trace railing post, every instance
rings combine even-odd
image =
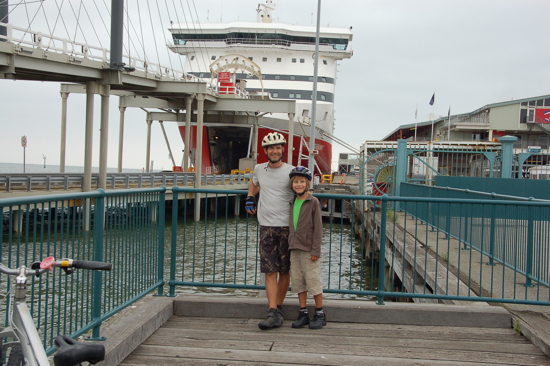
[[[394,194],[396,197],[400,196],[400,186],[403,181],[404,183],[406,179],[407,161],[407,140],[403,139],[399,139],[397,146],[397,159],[396,166],[395,187]],[[399,210],[399,203],[395,201],[395,211]]]
[[[101,189],[98,189],[99,196],[95,199],[94,206],[94,227],[93,232],[94,254],[94,261],[103,261],[103,243],[105,214],[105,191]],[[94,278],[92,308],[92,314],[93,320],[99,319],[101,317],[102,297],[102,271],[93,271]],[[92,337],[89,339],[98,340],[103,340],[106,338],[100,336],[100,329],[101,323],[100,323],[92,329]]]
[[[175,286],[172,281],[175,281],[176,263],[176,255],[177,233],[178,211],[179,202],[178,199],[178,187],[174,186],[172,189],[173,196],[172,205],[172,226],[170,250],[170,267],[169,290],[169,296],[174,297],[175,295]]]
[[[164,283],[164,260],[165,256],[164,243],[165,216],[166,191],[166,187],[162,185],[161,190],[159,197],[158,214],[158,221],[157,219],[159,229],[158,236],[158,281]],[[157,294],[159,296],[163,295],[163,286],[159,286]]]
[[[502,148],[501,163],[501,178],[512,178],[513,151],[513,144],[518,138],[514,136],[504,136],[499,139],[501,143]]]
[[[379,248],[380,246],[379,257],[379,277],[378,284],[377,305],[384,305],[385,281],[385,256],[386,234],[387,202],[388,196],[384,194],[381,198],[381,206],[380,241]]]
[[[525,275],[526,279],[525,287],[532,287],[534,286],[531,279],[532,275],[533,267],[534,234],[533,215],[533,211],[534,207],[530,206],[526,206],[527,211],[528,213],[527,217],[528,221],[527,234],[527,246]]]

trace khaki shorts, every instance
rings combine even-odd
[[[299,293],[306,291],[313,296],[323,293],[320,277],[320,259],[316,261],[312,261],[310,258],[311,252],[301,251],[303,250],[293,249],[290,254],[291,266],[290,270],[291,276],[291,282],[292,292]]]

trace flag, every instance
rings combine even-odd
[[[435,92],[432,96],[430,101],[429,104],[433,106],[435,99]]]

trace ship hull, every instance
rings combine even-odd
[[[203,127],[203,135],[201,160],[202,164],[201,174],[228,174],[233,170],[238,170],[242,168],[241,159],[248,157],[250,128],[243,128],[240,135],[235,134],[237,129],[231,128],[232,136],[227,136],[229,129]],[[331,174],[331,168],[332,146],[328,140],[316,139],[315,144],[316,153],[315,158],[316,165],[315,174]],[[295,166],[308,166],[309,147],[310,141],[309,137],[295,136],[293,140],[293,147],[292,162],[288,162],[288,154],[285,150],[282,160]],[[261,143],[264,136],[273,131],[267,128],[258,128],[258,144],[256,148],[258,152],[257,163],[267,162],[267,158]],[[192,125],[190,139],[190,155],[191,165],[195,165],[197,154],[197,127]],[[182,139],[185,140],[186,126],[179,125],[179,129]],[[281,132],[288,141],[288,134],[285,130]]]

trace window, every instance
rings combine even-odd
[[[312,82],[313,82],[313,76],[309,76],[309,81]]]
[[[550,107],[550,99],[545,99],[545,106],[546,106]]]
[[[544,101],[542,98],[541,100],[537,100],[536,103],[537,106],[542,106],[544,105]]]
[[[253,59],[253,57],[247,57],[252,61]]]
[[[305,59],[301,58],[300,61],[300,63],[305,63]]]
[[[277,62],[281,62],[283,60],[281,58],[277,58],[276,60]]]
[[[294,98],[295,96],[295,94],[294,93],[290,93],[289,96],[289,98]]]
[[[276,80],[280,80],[280,75],[275,75],[274,78]]]
[[[325,94],[321,94],[320,99],[324,101],[326,100],[326,98]]]
[[[301,93],[296,93],[296,99],[301,99]]]
[[[328,64],[327,60],[323,60],[323,64],[326,65]]]
[[[216,56],[211,56],[211,60],[216,60]]]
[[[295,76],[293,75],[291,75],[290,78],[290,80],[296,80]]]
[[[296,63],[296,58],[292,58],[292,63]]]
[[[190,60],[194,60],[195,58],[195,57],[193,54],[190,58]]]
[[[262,60],[262,62],[267,62],[267,57],[263,57]]]
[[[304,117],[308,117],[309,115],[309,110],[305,109],[302,111],[302,116]]]
[[[279,97],[279,93],[277,92],[273,92],[272,95],[273,98],[278,98]]]
[[[327,81],[326,77],[322,77],[321,80],[323,82],[327,82]]]

